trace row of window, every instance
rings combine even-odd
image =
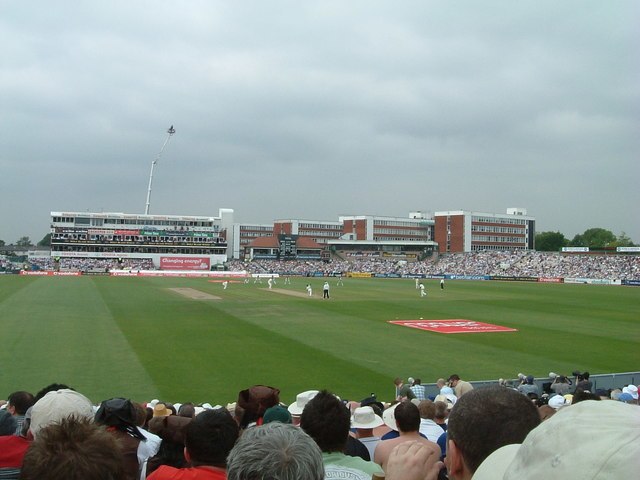
[[[505,246],[501,245],[472,245],[471,251],[486,251],[490,250],[503,251],[505,250]],[[511,244],[508,248],[511,250],[517,250],[526,249],[526,245],[519,245],[515,246]]]
[[[413,242],[420,242],[427,241],[430,239],[421,236],[416,238],[406,236],[396,237],[382,236],[378,236],[374,235],[373,240],[382,242],[389,241]]]
[[[476,232],[483,232],[500,233],[504,233],[521,234],[525,233],[525,229],[523,228],[507,227],[503,227],[483,225],[477,225],[472,225],[471,231]]]
[[[492,223],[522,225],[526,225],[527,221],[522,219],[512,218],[482,217],[472,216],[472,222],[485,223]]]
[[[472,235],[472,241],[481,242],[507,243],[520,243],[525,244],[525,237],[498,236],[482,235]]]
[[[299,230],[306,229],[325,230],[329,230],[342,231],[342,225],[329,225],[325,224],[305,223],[300,223],[299,226]]]
[[[377,226],[385,226],[400,227],[421,228],[425,228],[425,221],[418,222],[391,220],[374,220],[373,223],[374,227]]]
[[[112,243],[131,243],[150,244],[165,243],[188,244],[216,244],[225,243],[224,239],[220,238],[208,237],[172,236],[148,236],[126,235],[106,235],[58,233],[53,233],[50,241],[61,243],[70,242],[74,243],[79,242]]]
[[[300,230],[299,233],[300,236],[319,237],[324,237],[337,238],[342,234],[342,230],[335,230],[337,231],[329,230],[324,230],[304,231]]]
[[[194,228],[198,227],[205,228],[212,228],[217,227],[213,221],[203,220],[204,221],[178,220],[158,220],[144,219],[106,218],[76,217],[53,217],[51,222],[56,223],[75,224],[81,226],[126,225],[136,226],[140,228],[147,226],[160,226],[172,228],[179,227],[189,227]]]
[[[377,228],[374,230],[374,234],[391,234],[413,236],[420,236],[426,239],[429,235],[429,229],[420,229],[412,228],[414,229],[394,228]]]
[[[179,254],[192,255],[196,254],[203,255],[226,255],[226,248],[203,248],[199,246],[190,247],[186,246],[119,246],[73,245],[66,244],[62,245],[56,245],[52,244],[51,248],[52,252],[76,252],[89,253],[93,252],[98,253],[133,253],[156,254]]]

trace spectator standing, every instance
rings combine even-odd
[[[426,388],[421,384],[421,380],[420,378],[416,378],[413,384],[410,388],[413,393],[414,393],[415,397],[416,400],[422,401],[426,399]]]
[[[411,389],[411,386],[408,384],[404,384],[403,380],[399,377],[394,378],[394,385],[396,386],[396,390],[395,399],[399,401],[406,399],[411,400],[415,398],[415,395]]]
[[[458,399],[464,394],[469,392],[473,390],[473,386],[470,383],[460,379],[460,377],[456,374],[454,374],[449,377],[448,381],[450,386],[454,389],[455,395]]]

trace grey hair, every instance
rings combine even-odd
[[[324,480],[324,470],[322,454],[316,442],[300,428],[292,425],[273,422],[263,425],[250,428],[245,431],[229,454],[227,460],[227,480]]]

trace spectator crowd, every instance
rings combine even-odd
[[[266,260],[262,259],[250,261],[229,260],[224,267],[231,271],[246,271],[251,274],[269,274],[307,276],[346,276],[351,273],[365,273],[377,275],[410,276],[441,276],[445,275],[547,278],[567,278],[619,280],[640,279],[640,255],[566,254],[518,250],[509,252],[479,252],[446,254],[415,262],[377,257],[350,257],[346,260],[335,258],[330,262],[307,260]],[[52,257],[33,257],[25,264],[18,265],[0,256],[0,270],[27,268],[38,270],[80,271],[84,272],[118,270],[156,270],[151,259],[60,258],[57,263]]]
[[[353,272],[404,276],[425,275],[505,276],[528,277],[565,278],[569,277],[595,279],[640,279],[640,255],[608,255],[566,254],[519,250],[510,252],[475,252],[443,255],[422,261],[411,262],[369,257],[346,260],[335,260],[328,263],[320,261],[299,261],[255,260],[248,262],[234,260],[227,263],[228,270],[245,270],[252,274],[275,274],[312,275],[320,273],[324,275],[346,275]]]
[[[61,479],[105,480],[222,479],[240,480],[353,479],[421,480],[450,479],[629,478],[636,477],[640,455],[640,414],[637,385],[630,384],[608,391],[595,390],[587,372],[577,373],[575,383],[558,374],[540,392],[528,376],[521,376],[519,385],[498,384],[476,388],[455,374],[437,380],[438,394],[428,397],[419,379],[394,379],[395,390],[390,402],[381,402],[373,393],[359,401],[349,401],[328,390],[304,390],[288,403],[282,403],[279,389],[259,384],[239,391],[233,402],[220,405],[169,402],[156,399],[142,403],[119,396],[95,403],[65,384],[51,384],[35,394],[17,390],[0,403],[0,479],[55,480]],[[570,394],[552,385],[570,383]]]

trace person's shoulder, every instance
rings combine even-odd
[[[176,479],[180,478],[180,469],[171,466],[165,465],[161,465],[146,478],[149,480],[155,480]]]
[[[191,468],[177,468],[165,465],[160,466],[160,467],[147,477],[147,480],[226,480],[226,473],[223,471],[199,467]]]

